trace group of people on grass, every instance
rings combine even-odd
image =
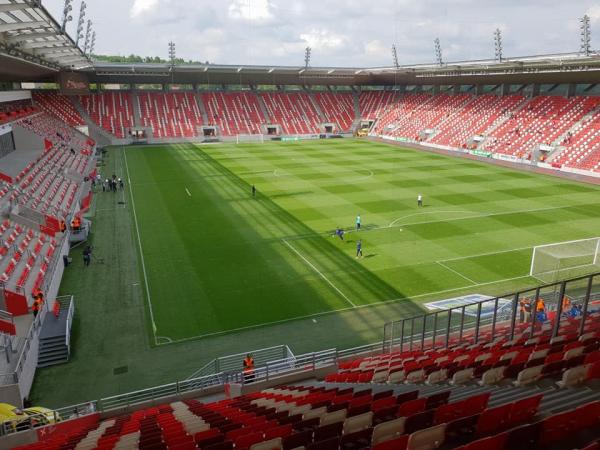
[[[103,192],[116,192],[124,189],[124,183],[122,178],[118,178],[114,173],[111,178],[107,178],[103,180],[101,175],[97,174],[95,178],[92,178],[92,186],[94,189],[96,185],[100,185]]]

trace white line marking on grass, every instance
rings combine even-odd
[[[148,302],[155,344],[158,345],[158,340],[156,334],[157,326],[154,317],[148,280],[141,240],[133,193],[131,186],[130,172],[129,172],[127,159],[125,150],[121,147],[125,164],[130,195],[136,233],[140,254],[140,258],[144,279],[145,286]]]
[[[374,176],[374,172],[372,170],[368,169],[359,169],[356,171],[361,170],[370,172],[369,173],[369,175],[368,175],[353,179],[348,180],[352,182],[353,182],[365,180],[370,178]]]
[[[337,292],[353,307],[356,307],[356,304],[351,301],[339,288],[335,285],[320,271],[307,259],[293,246],[288,242],[284,239],[281,241],[287,246],[295,253],[310,267],[323,279]]]
[[[580,206],[583,205],[566,205],[563,206],[544,208],[520,210],[507,211],[488,213],[475,214],[471,216],[459,217],[448,219],[439,219],[427,221],[405,223],[397,225],[396,224],[399,220],[421,214],[429,214],[438,212],[447,213],[460,213],[460,211],[433,211],[425,213],[420,213],[408,215],[395,220],[389,225],[370,227],[363,227],[360,232],[375,231],[390,228],[400,227],[421,225],[444,222],[450,222],[463,220],[483,218],[504,215],[526,213],[539,212],[557,210]],[[350,229],[344,231],[347,233],[351,233],[356,230]],[[326,235],[330,233],[324,232],[319,235]],[[469,213],[474,213],[474,211],[469,211]],[[288,236],[288,238],[293,238],[293,236]]]
[[[531,246],[526,246],[528,247],[523,247],[505,250],[502,250],[494,252],[489,252],[471,255],[460,257],[451,258],[439,260],[438,262],[447,262],[460,260],[474,258],[484,256],[489,256],[499,254],[512,252],[525,250],[534,248]]]
[[[170,338],[165,336],[159,336],[155,337],[159,340],[163,340],[166,341],[166,345],[167,344],[173,343],[173,340]]]
[[[395,303],[399,301],[415,299],[429,296],[442,294],[489,285],[531,277],[528,275],[521,276],[472,285],[431,292],[408,297],[403,297],[361,305],[354,307],[349,307],[330,310],[303,316],[298,316],[280,320],[242,327],[199,335],[181,339],[166,343],[159,343],[156,345],[163,345],[174,344],[211,337],[219,335],[223,335],[238,332],[269,326],[278,325],[300,320],[311,319],[332,314],[353,311],[389,304]]]
[[[190,192],[186,186],[185,190],[186,192],[189,197],[193,197],[192,196]]]
[[[476,282],[457,271],[446,265],[440,261],[436,261],[437,264],[450,271],[454,273],[473,284],[474,285],[478,284]]]
[[[447,213],[468,214],[473,214],[473,211],[454,210],[456,211],[432,211],[416,213],[407,215],[396,219],[391,222],[388,226],[388,227],[392,227],[398,222],[404,219],[411,217],[422,215],[441,213]],[[420,222],[423,223],[427,223],[425,222]]]

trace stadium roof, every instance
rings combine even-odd
[[[61,27],[41,4],[41,0],[0,0],[0,63],[2,79],[6,79],[10,76],[24,79],[49,77],[62,69],[78,70],[91,65],[90,61],[67,34],[62,32]]]
[[[527,83],[600,83],[600,54],[585,56],[577,54],[559,54],[512,58],[507,58],[502,61],[486,60],[453,62],[441,65],[425,64],[390,67],[360,68],[281,66],[221,65],[215,64],[202,65],[186,64],[172,66],[168,64],[122,64],[97,61],[94,65],[83,70],[92,82],[109,83],[197,83],[224,84],[268,84],[375,85],[431,85]]]

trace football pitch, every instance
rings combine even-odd
[[[454,297],[464,293],[500,294],[540,283],[528,276],[533,246],[600,235],[600,188],[553,177],[507,169],[495,165],[368,141],[341,140],[204,145],[184,144],[122,148],[120,152],[128,179],[129,199],[148,310],[150,334],[156,344],[170,343],[392,302],[397,302],[404,316],[419,314],[424,301]],[[362,240],[363,257],[356,259],[356,240]],[[345,229],[344,241],[332,233],[337,227]],[[362,217],[362,229],[355,231],[356,214]],[[417,207],[417,194],[423,194],[424,207]],[[251,194],[251,186],[258,188],[255,199]]]

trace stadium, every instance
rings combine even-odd
[[[68,449],[235,450],[600,449],[600,53],[592,48],[592,17],[581,12],[574,34],[581,44],[578,51],[505,57],[501,27],[488,29],[494,58],[447,61],[434,22],[431,31],[433,63],[400,64],[399,47],[391,45],[390,59],[371,66],[349,57],[346,64],[312,64],[319,47],[306,46],[294,66],[273,48],[271,64],[225,64],[178,59],[176,43],[162,37],[169,58],[101,56],[95,51],[96,33],[84,0],[61,0],[58,12],[39,0],[0,0],[0,448],[25,450]],[[147,48],[156,37],[139,35],[126,48]],[[270,12],[249,33],[275,29]],[[120,16],[106,5],[108,18]]]

